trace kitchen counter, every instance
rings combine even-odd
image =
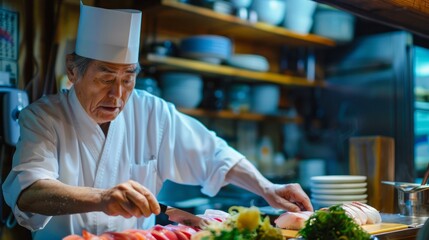
[[[415,240],[417,236],[418,232],[428,218],[429,217],[417,217],[403,216],[399,214],[381,214],[383,222],[388,222],[405,224],[409,226],[409,228],[401,230],[384,233],[378,234],[376,235],[379,240]]]
[[[387,214],[381,213],[382,220],[383,222],[398,223],[405,224],[415,228],[417,227],[421,227],[425,222],[428,218],[429,217],[417,217],[405,216],[398,214]]]
[[[378,239],[379,240],[415,240],[420,229],[419,227],[415,228],[410,228],[402,230],[395,231],[391,232],[383,233],[375,235]]]
[[[402,216],[398,214],[381,214],[382,220],[383,223],[379,224],[369,225],[365,225],[364,229],[371,233],[380,240],[415,240],[419,231],[425,222],[429,218],[425,217],[414,217]],[[286,239],[295,239],[290,237],[295,237],[298,231],[292,230],[286,230],[282,229],[282,232]],[[408,225],[408,229],[407,227],[403,225]]]

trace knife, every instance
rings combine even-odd
[[[193,227],[201,228],[207,225],[208,221],[200,217],[180,209],[168,206],[164,204],[160,203],[161,212],[165,214],[169,217],[168,220],[188,226]]]

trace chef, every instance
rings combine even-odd
[[[13,167],[2,187],[7,204],[11,207],[19,224],[33,231],[33,239],[59,239],[70,234],[81,234],[83,229],[95,234],[100,234],[107,231],[121,231],[133,228],[150,228],[160,210],[156,197],[165,181],[170,180],[181,184],[200,185],[204,194],[214,196],[225,184],[233,184],[262,196],[271,206],[292,211],[313,210],[308,197],[298,184],[277,185],[270,182],[242,155],[196,120],[177,111],[173,105],[144,91],[134,89],[136,77],[140,69],[138,62],[141,16],[141,12],[133,10],[113,10],[86,6],[81,3],[80,15],[75,53],[66,56],[67,74],[74,86],[68,91],[43,97],[26,108],[20,115],[21,136],[13,159]]]

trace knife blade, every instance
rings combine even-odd
[[[161,203],[158,204],[160,204],[161,212],[165,214],[169,217],[168,219],[173,222],[179,223],[187,226],[201,228],[207,225],[207,220],[193,214],[177,208],[171,207]]]

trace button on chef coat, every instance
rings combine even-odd
[[[169,180],[183,184],[201,185],[203,193],[213,197],[225,183],[225,175],[231,167],[244,157],[196,120],[177,111],[173,105],[144,91],[135,89],[122,112],[111,122],[108,134],[105,136],[98,124],[88,116],[78,100],[74,88],[69,91],[42,98],[26,108],[20,115],[21,137],[14,156],[12,169],[3,185],[4,196],[7,203],[12,209],[18,222],[33,231],[33,239],[59,239],[70,234],[81,234],[83,229],[95,234],[100,234],[107,231],[121,231],[132,228],[150,228],[154,223],[154,216],[128,219],[118,216],[108,216],[101,212],[54,216],[48,216],[21,211],[15,204],[21,191],[39,179],[57,179],[62,182],[74,186],[85,186],[106,189],[131,179],[139,182],[154,194],[158,194],[164,181]]]

